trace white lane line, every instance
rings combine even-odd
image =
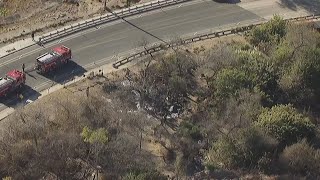
[[[104,58],[101,59],[85,65],[81,67],[86,68],[87,68],[92,66],[96,64],[104,63],[104,62],[112,60],[114,56],[115,57],[122,58],[128,54],[133,53],[131,52],[135,52],[135,49],[131,49],[131,50],[118,54],[122,56],[118,56],[114,55],[111,57],[111,56]],[[43,87],[49,85],[53,83],[53,81],[52,80],[48,80],[44,82],[42,82],[42,83],[38,85],[33,87],[33,89],[37,91]],[[4,104],[0,104],[0,108],[5,106]],[[103,65],[99,65],[99,67],[105,65],[107,64],[101,64]],[[55,83],[58,84],[60,83]],[[89,69],[88,71],[90,71]],[[62,74],[61,76],[63,76]]]
[[[39,48],[38,48],[22,55],[19,56],[21,57],[17,57],[10,60],[6,61],[2,63],[0,63],[0,67],[4,66],[17,61],[23,57],[26,57],[34,53],[39,52],[44,49],[41,47]],[[83,35],[84,34],[75,35],[77,34],[73,35],[72,35],[64,39],[59,40],[58,42],[54,42],[46,44],[46,45],[48,48],[53,46],[59,43],[67,41],[72,39]],[[116,35],[123,32],[119,32],[119,33],[112,34],[114,35]],[[123,33],[125,33],[124,31]]]
[[[122,38],[109,39],[106,41],[101,42],[99,43],[91,44],[87,46],[84,46],[78,49],[72,51],[74,52],[78,52],[84,49],[96,46],[103,44],[109,43],[113,41],[126,39],[128,37],[120,37]]]
[[[83,35],[84,34],[88,34],[98,30],[93,27],[90,27],[89,29],[82,31],[80,32],[82,33],[77,33],[69,35],[65,38],[61,39],[61,41],[59,42],[54,41],[46,44],[45,43],[46,47],[51,47],[57,44],[58,43],[62,42],[62,43],[67,41],[78,37]],[[41,51],[44,48],[40,47],[36,49],[35,49],[24,54],[23,54],[21,58],[24,57],[28,56],[34,53]],[[17,57],[4,62],[0,63],[0,67],[4,66],[19,60],[19,58]],[[118,21],[115,21],[101,25],[102,28],[108,27],[113,25],[118,24],[122,22],[117,20]],[[145,12],[139,15],[134,15],[130,17],[127,18],[127,20],[130,20],[137,19],[137,17],[143,17],[141,16],[148,14]],[[188,6],[196,4],[203,3],[200,1],[190,1],[192,2],[187,2],[183,4],[186,6]],[[177,8],[178,5],[173,5],[164,8],[166,11],[171,10]],[[151,14],[155,14],[163,11],[160,10],[156,10],[149,12],[150,16]],[[206,0],[209,1],[211,0]]]

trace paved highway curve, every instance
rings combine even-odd
[[[22,63],[25,63],[27,69],[33,66],[36,58],[40,53],[44,53],[57,44],[64,44],[72,49],[74,64],[68,69],[63,70],[62,75],[51,80],[58,81],[61,77],[70,76],[72,72],[73,66],[77,66],[78,69],[84,68],[81,71],[89,70],[95,67],[92,62],[107,58],[107,60],[100,63],[109,63],[117,60],[110,58],[119,53],[131,50],[136,47],[141,40],[145,38],[150,42],[158,42],[159,40],[155,38],[127,23],[121,20],[109,24],[103,25],[97,28],[93,28],[45,45],[46,47],[34,46],[0,59],[0,74],[2,75],[13,68],[21,69]],[[144,15],[142,17],[128,18],[131,23],[149,33],[163,39],[167,39],[174,36],[178,36],[216,27],[251,20],[258,20],[260,17],[234,4],[230,4],[216,3],[212,1],[193,1],[180,5],[178,5],[174,8],[171,7]],[[39,75],[35,72],[30,72],[27,77],[27,84],[30,90],[42,91],[52,85],[49,78]],[[7,106],[0,104],[0,110],[2,110]]]

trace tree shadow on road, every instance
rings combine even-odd
[[[320,0],[280,0],[279,3],[280,6],[291,9],[292,10],[296,11],[300,8],[302,8],[309,12],[309,13],[316,14],[320,13]]]
[[[240,3],[242,1],[240,0],[213,0],[214,2],[221,3],[234,4]]]
[[[110,9],[108,8],[106,8],[107,11],[111,13],[115,16],[122,20],[131,26],[141,31],[142,32],[143,32],[156,39],[166,44],[167,44],[169,43],[159,37],[153,34],[148,31],[145,30],[129,21],[124,18],[126,17],[121,17],[119,16]]]

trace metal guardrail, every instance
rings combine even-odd
[[[132,61],[133,59],[141,57],[149,54],[152,53],[158,52],[169,48],[176,47],[182,45],[196,42],[214,38],[219,37],[225,36],[233,34],[245,32],[250,30],[257,26],[261,25],[266,23],[268,21],[263,21],[265,22],[261,22],[239,27],[229,29],[215,32],[206,33],[199,35],[183,39],[180,41],[175,43],[169,44],[165,44],[163,43],[155,47],[150,48],[140,52],[134,54],[124,58],[122,60],[118,61],[113,64],[113,67],[117,69],[119,67]],[[293,22],[297,21],[308,20],[306,21],[313,20],[317,19],[316,20],[320,19],[320,15],[308,15],[310,16],[305,16],[301,17],[286,19],[286,21],[293,21]]]
[[[79,23],[75,25],[72,25],[69,27],[58,30],[56,32],[41,36],[39,39],[40,44],[41,43],[46,43],[70,34],[96,26],[119,19],[120,16],[121,18],[130,16],[157,9],[189,1],[191,0],[156,0],[158,1],[153,1],[148,3],[134,6],[124,9],[119,10],[112,13],[108,13],[108,14]]]

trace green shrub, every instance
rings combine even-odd
[[[178,130],[179,131],[177,132],[183,136],[187,136],[188,138],[188,136],[195,140],[198,140],[202,138],[202,136],[200,132],[200,128],[197,126],[192,124],[192,123],[185,121],[183,121],[180,125]]]
[[[280,38],[282,38],[286,33],[286,21],[282,18],[279,16],[275,15],[269,22],[260,26],[255,27],[250,33],[250,43],[254,45],[257,45],[261,43],[275,42],[279,42]]]
[[[12,177],[8,176],[7,176],[3,178],[1,179],[3,180],[12,180]]]
[[[98,143],[104,144],[108,142],[109,140],[108,133],[106,129],[104,128],[100,128],[96,130],[93,130],[86,126],[85,126],[82,131],[81,136],[84,140],[84,142],[87,142],[91,144]]]
[[[240,167],[249,168],[256,167],[256,166],[258,162],[267,152],[271,152],[275,149],[277,145],[277,141],[273,138],[266,135],[256,129],[250,128],[241,131],[235,138],[236,145],[238,153],[240,156],[237,158],[239,159],[238,166]]]
[[[215,93],[217,97],[222,98],[226,98],[232,96],[237,96],[238,92],[242,89],[249,88],[251,84],[251,82],[248,78],[245,72],[237,69],[222,69],[222,70],[218,72],[214,81]]]
[[[283,73],[279,83],[282,89],[287,93],[289,98],[291,102],[298,105],[303,104],[310,105],[308,106],[313,106],[317,104],[316,100],[319,100],[320,94],[320,87],[318,81],[320,77],[320,63],[319,58],[320,52],[320,48],[311,49],[311,48],[304,52],[300,53],[303,58],[298,58],[296,59],[288,65],[283,65],[287,67]]]
[[[273,105],[281,95],[279,86],[277,82],[278,78],[277,72],[275,70],[273,62],[270,62],[270,59],[269,59],[259,51],[255,50],[246,51],[238,50],[237,55],[239,62],[242,62],[240,67],[241,71],[246,72],[247,78],[251,80],[252,88],[255,92],[259,92],[262,98],[263,103],[266,105]]]
[[[3,16],[4,17],[8,14],[8,10],[6,8],[2,7],[0,7],[0,17]]]
[[[238,156],[237,148],[234,143],[232,139],[227,137],[222,137],[212,144],[212,146],[209,150],[207,154],[207,166],[225,168],[232,168],[236,166],[239,154]]]
[[[210,149],[207,154],[207,166],[210,166],[224,168],[236,168],[234,167],[243,168],[251,168],[256,166],[261,158],[267,153],[273,151],[277,144],[277,141],[265,135],[256,129],[249,128],[243,130],[238,133],[236,133],[234,137],[230,138],[231,137],[223,137],[219,139],[214,143]]]
[[[287,169],[293,173],[309,174],[314,175],[320,175],[320,151],[315,149],[307,143],[305,139],[301,141],[288,147],[286,147],[280,156],[280,161]]]
[[[271,108],[272,109],[267,109],[260,114],[256,123],[256,125],[261,128],[270,135],[274,137],[281,142],[288,143],[292,143],[296,142],[300,139],[305,138],[310,138],[314,136],[315,125],[311,122],[309,118],[300,113],[291,105],[278,105]]]

